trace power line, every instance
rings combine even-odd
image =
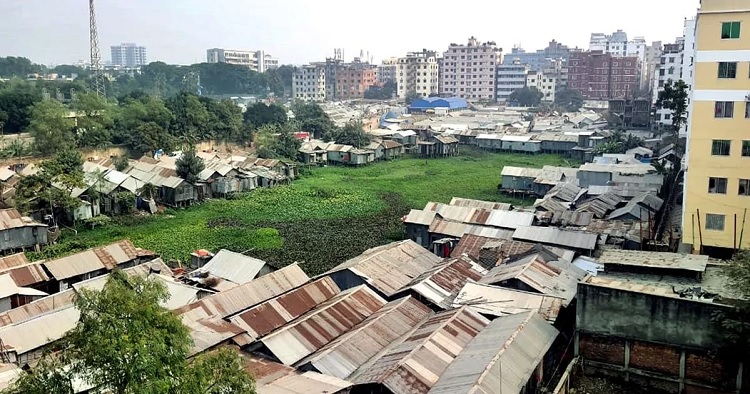
[[[91,80],[91,90],[97,94],[98,96],[106,99],[106,91],[103,71],[101,63],[101,57],[98,40],[98,36],[95,13],[94,0],[89,0],[90,22],[90,53],[91,69],[93,73]]]

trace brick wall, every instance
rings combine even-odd
[[[615,365],[624,366],[625,346],[625,341],[621,339],[580,333],[579,336],[579,353],[583,358],[596,361],[603,362]]]
[[[654,372],[658,372],[675,377],[679,377],[680,365],[680,352],[676,348],[663,345],[635,341],[631,341],[630,356],[630,366],[636,368]]]
[[[686,366],[685,377],[690,380],[707,383],[718,387],[722,387],[730,388],[729,384],[734,383],[736,378],[737,371],[736,367],[732,367],[727,365],[717,358],[709,354],[690,351],[686,353]]]

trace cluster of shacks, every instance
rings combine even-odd
[[[597,245],[598,234],[533,226],[539,220],[533,212],[514,211],[506,204],[456,198],[449,204],[429,203],[424,211],[411,211],[405,225],[427,226],[426,233],[410,229],[410,239],[372,248],[318,276],[310,278],[297,263],[280,268],[243,254],[222,250],[215,254],[204,250],[193,252],[190,271],[169,269],[153,252],[142,250],[125,241],[55,260],[29,263],[22,253],[0,260],[0,279],[40,293],[15,295],[0,316],[0,333],[7,365],[0,368],[0,386],[10,384],[17,369],[35,362],[76,324],[79,314],[72,301],[79,289],[102,289],[111,270],[118,268],[131,275],[149,276],[166,284],[170,297],[161,304],[179,316],[192,335],[191,357],[219,346],[229,346],[240,354],[247,370],[256,377],[258,393],[529,393],[542,388],[554,393],[568,393],[572,367],[586,362],[587,367],[623,371],[616,362],[602,363],[600,347],[627,337],[623,328],[658,310],[645,301],[696,303],[705,308],[718,308],[717,294],[725,293],[706,257],[619,250],[599,245],[599,258],[587,257]],[[602,291],[613,296],[645,298],[617,310],[600,301]],[[662,340],[658,330],[628,340]],[[688,313],[685,305],[677,305],[671,318],[684,319]],[[713,292],[713,297],[688,291],[696,285]],[[690,322],[693,328],[709,323],[700,320]],[[606,313],[608,326],[595,317]],[[671,274],[681,278],[679,282],[665,279]],[[658,274],[658,279],[647,279],[646,273]],[[439,242],[451,238],[456,244]]]

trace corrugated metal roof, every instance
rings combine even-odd
[[[503,203],[493,202],[463,198],[453,197],[449,205],[490,210],[499,210],[508,211],[512,209],[512,205],[507,203]]]
[[[402,342],[393,345],[386,352],[369,363],[354,374],[350,380],[356,385],[381,384],[394,394],[411,393],[426,393],[432,387],[448,366],[471,340],[489,324],[488,320],[470,309],[463,307],[436,314],[421,324]]]
[[[75,291],[71,289],[66,291],[54,294],[2,313],[0,313],[0,327],[16,324],[29,320],[42,315],[51,313],[58,310],[67,308],[72,306],[75,296]]]
[[[479,313],[496,317],[516,314],[534,310],[550,322],[555,322],[564,302],[562,298],[501,287],[478,283],[467,282],[459,292],[453,303],[453,307],[467,306]]]
[[[449,205],[440,203],[430,202],[425,205],[425,211],[433,211],[438,213],[442,218],[454,221],[470,224],[476,224],[495,227],[514,229],[519,226],[530,225],[534,222],[534,214],[525,212],[501,210],[488,210],[477,208]]]
[[[639,204],[649,208],[654,212],[659,211],[662,206],[664,201],[657,196],[656,193],[648,192],[642,192],[631,199],[627,204]]]
[[[649,164],[606,164],[586,163],[579,168],[579,171],[596,172],[610,173],[624,175],[644,175],[656,172],[655,168]]]
[[[438,141],[443,144],[457,144],[459,141],[455,137],[443,135],[435,135],[434,138]]]
[[[212,317],[191,321],[182,321],[190,332],[193,343],[189,352],[190,356],[200,353],[220,344],[243,332],[243,330],[233,324],[218,317]]]
[[[489,226],[513,229],[523,226],[528,226],[532,225],[535,217],[534,214],[525,212],[513,211],[505,211],[495,210],[490,213],[488,218],[482,223]]]
[[[267,263],[265,261],[227,250],[222,249],[205,265],[196,271],[200,273],[208,274],[213,277],[217,277],[234,283],[239,285],[247,283],[254,279]]]
[[[565,211],[554,211],[551,221],[551,224],[555,225],[568,226],[568,225],[575,226],[586,226],[590,224],[593,220],[594,214],[590,212],[585,212],[571,211],[567,210]]]
[[[19,354],[24,354],[30,351],[40,348],[61,338],[70,330],[76,326],[80,315],[78,310],[70,304],[66,307],[61,309],[57,309],[50,313],[39,315],[28,320],[22,321],[16,324],[6,325],[0,329],[0,337],[7,348],[11,348]]]
[[[65,279],[104,269],[112,270],[118,265],[131,261],[136,258],[154,254],[151,252],[135,248],[130,241],[126,240],[102,247],[92,249],[69,256],[54,260],[44,262],[43,265],[53,276],[57,280]]]
[[[419,294],[433,304],[443,309],[450,309],[453,300],[463,286],[468,281],[476,281],[483,277],[488,271],[467,257],[463,256],[456,258],[448,259],[446,263],[422,275],[416,279],[409,289]]]
[[[184,322],[214,316],[226,317],[235,314],[304,284],[311,280],[297,264],[292,264],[277,271],[270,273],[245,284],[220,293],[214,294],[177,310],[176,313],[182,315]]]
[[[7,273],[0,275],[0,299],[8,298],[14,295],[22,295],[39,296],[43,297],[48,295],[48,294],[37,290],[18,286],[13,279],[10,274]]]
[[[515,279],[543,294],[559,297],[565,299],[564,306],[568,305],[575,297],[578,283],[587,277],[587,273],[568,262],[547,262],[538,254],[533,254],[517,261],[502,265],[494,268],[478,282],[483,284],[500,285],[511,279]]]
[[[4,209],[0,210],[0,230],[4,230],[16,228],[27,227],[46,227],[46,225],[33,221],[31,218],[23,216],[15,209]]]
[[[583,189],[572,183],[568,182],[557,183],[545,196],[545,198],[554,198],[568,203],[576,201],[579,197]]]
[[[29,263],[27,265],[10,269],[6,271],[14,281],[17,286],[28,286],[44,282],[49,281],[49,277],[40,264],[34,263]]]
[[[523,177],[528,178],[537,178],[541,174],[542,170],[537,168],[516,167],[510,166],[504,166],[501,172],[501,176]]]
[[[559,331],[534,312],[520,314],[501,317],[494,320],[467,344],[445,371],[429,392],[435,394],[488,393],[521,393],[534,371],[541,362],[557,336]]]
[[[309,366],[322,373],[340,378],[346,379],[369,360],[408,333],[431,314],[430,309],[412,297],[408,296],[389,303],[354,328],[303,360],[298,364],[303,368]]]
[[[0,257],[0,272],[6,271],[6,270],[17,267],[26,265],[30,264],[24,252],[20,253],[14,254],[8,256]]]
[[[256,383],[255,392],[259,394],[333,394],[341,392],[350,387],[351,383],[334,377],[314,372],[299,372],[292,368],[272,361],[240,353],[244,360],[244,369],[252,375]]]
[[[436,212],[419,210],[412,209],[404,220],[404,223],[410,224],[414,224],[428,226],[432,223],[435,218]]]
[[[355,148],[354,147],[350,145],[332,144],[328,146],[326,150],[330,152],[348,152]]]
[[[418,276],[440,264],[441,259],[411,240],[407,240],[392,243],[367,250],[362,254],[343,263],[328,272],[324,275],[348,269],[360,277],[383,294],[390,296],[394,295],[412,282]]]
[[[391,140],[385,140],[381,142],[383,143],[382,144],[385,149],[392,149],[402,147],[403,145],[395,141]]]
[[[461,238],[466,234],[472,234],[495,239],[511,239],[514,230],[502,229],[490,227],[474,225],[453,221],[435,219],[428,229],[429,232],[433,234],[439,234],[457,238]]]
[[[602,255],[598,258],[598,262],[604,264],[606,269],[606,264],[668,269],[686,270],[700,272],[705,272],[708,262],[708,256],[674,253],[621,250],[608,249],[603,251]]]
[[[516,229],[512,237],[518,240],[536,242],[577,249],[590,250],[595,250],[598,236],[596,234],[558,229],[557,228],[529,226],[527,227],[523,226]]]
[[[287,365],[291,365],[313,353],[361,322],[378,310],[387,303],[365,284],[342,293],[290,324],[262,338],[261,342],[278,360]]]
[[[247,335],[246,341],[251,342],[281,327],[306,313],[340,293],[340,289],[330,277],[325,277],[297,288],[277,297],[262,303],[240,314],[233,316],[229,321],[244,329]]]
[[[523,142],[540,143],[540,141],[532,141],[531,136],[511,135],[505,135],[502,137],[502,141],[515,142]]]

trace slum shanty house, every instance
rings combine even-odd
[[[407,238],[415,242],[425,248],[430,248],[430,239],[429,230],[430,226],[438,214],[433,211],[416,210],[412,209],[409,213],[403,220],[404,226],[405,224]]]
[[[349,392],[350,382],[327,375],[314,372],[301,372],[291,367],[260,357],[248,355],[244,352],[237,350],[243,362],[243,368],[253,376],[256,392],[260,394],[267,393],[301,393],[340,394],[345,394]]]
[[[483,133],[476,136],[474,140],[475,144],[478,148],[492,150],[503,150],[502,141],[503,134],[495,133]]]
[[[126,240],[101,247],[87,250],[73,255],[53,260],[45,261],[41,264],[51,275],[56,285],[54,291],[62,291],[68,289],[72,284],[103,275],[111,270],[129,268],[155,258],[155,253],[147,250],[134,247],[130,241]]]
[[[385,298],[389,299],[409,285],[416,278],[440,265],[443,260],[411,240],[405,240],[391,243],[367,250],[360,255],[349,260],[326,272],[323,276],[330,276],[341,289],[347,289],[364,284],[368,285]]]
[[[158,165],[148,163],[141,161],[132,163],[133,167],[128,170],[128,174],[135,179],[139,189],[147,184],[151,184],[158,189],[158,196],[152,196],[165,205],[176,206],[182,206],[189,205],[197,199],[198,194],[195,187],[187,182],[183,179],[178,177],[175,170]]]
[[[532,187],[532,191],[539,196],[544,196],[548,194],[551,189],[561,183],[576,183],[577,169],[573,168],[552,166],[543,166],[539,174],[534,180]]]
[[[487,270],[467,256],[462,256],[455,258],[448,258],[439,266],[421,275],[412,281],[403,292],[411,295],[434,310],[438,311],[450,309],[452,304],[458,293],[467,281],[475,282],[481,279],[487,272]]]
[[[412,297],[407,296],[390,302],[368,317],[359,325],[296,364],[301,371],[314,371],[341,379],[348,379],[358,370],[368,365],[368,361],[376,357],[382,352],[397,343],[406,335],[432,315],[430,309]]]
[[[505,135],[501,137],[502,149],[503,151],[517,153],[537,153],[541,151],[541,141],[532,140],[532,137],[527,135]]]
[[[358,166],[361,165],[365,165],[374,162],[376,159],[376,154],[374,150],[354,148],[349,151],[349,156],[350,158],[347,164]]]
[[[398,142],[391,140],[384,140],[380,143],[383,147],[383,158],[387,160],[394,159],[399,157],[403,155],[404,151],[403,145]]]
[[[421,155],[425,157],[444,157],[459,155],[459,147],[458,140],[452,136],[438,135],[434,135],[426,141],[418,141],[420,152]]]
[[[290,366],[311,355],[326,345],[347,332],[383,307],[387,302],[366,285],[362,285],[344,291],[300,318],[259,339],[260,346],[252,351],[273,359]],[[307,339],[310,332],[318,332],[317,340],[311,342]]]
[[[40,263],[36,262],[30,263],[24,253],[18,253],[0,258],[0,274],[9,274],[17,286],[22,287],[27,287],[49,293],[53,292],[49,285],[50,278]]]
[[[198,176],[200,183],[196,185],[198,189],[198,198],[201,200],[208,197],[221,196],[226,196],[232,193],[244,191],[243,185],[239,178],[240,172],[228,164],[215,160],[204,161],[204,169]],[[252,189],[254,185],[249,185],[245,184],[244,186],[251,186],[248,190]]]
[[[37,251],[43,246],[48,244],[48,226],[37,222],[28,217],[23,216],[15,209],[10,208],[0,210],[0,252],[31,249]]]
[[[382,142],[378,140],[372,140],[370,143],[362,148],[364,150],[372,151],[374,155],[374,160],[381,160],[385,158],[385,150],[384,146]]]
[[[593,213],[596,218],[602,219],[608,216],[608,214],[616,209],[623,204],[624,204],[625,200],[615,193],[608,192],[599,195],[593,198],[591,198],[577,205],[577,211],[582,212],[588,212]],[[587,190],[590,194],[591,189]]]
[[[470,224],[438,218],[436,218],[430,226],[428,230],[430,237],[430,245],[429,249],[435,254],[442,257],[449,257],[462,238],[468,234],[472,234],[494,239],[511,239],[515,230]]]
[[[570,155],[571,150],[577,146],[578,146],[578,135],[570,133],[558,132],[546,132],[535,135],[534,139],[541,142],[540,152],[545,153],[549,153]]]
[[[545,387],[553,379],[561,361],[550,350],[559,332],[537,313],[532,311],[498,318],[492,321],[469,342],[446,368],[429,392],[436,394],[469,394],[478,392],[489,393],[511,393],[516,394],[537,392],[539,388]]]
[[[355,372],[349,379],[354,385],[351,390],[352,394],[380,392],[397,394],[418,393],[427,393],[466,346],[486,327],[490,324],[489,320],[468,308],[462,307],[434,314],[415,328],[407,338],[390,346],[375,359]]]
[[[317,140],[313,140],[308,142],[303,142],[298,152],[299,152],[298,157],[303,164],[310,165],[323,165],[328,162],[327,155],[327,150],[330,143]]]
[[[483,209],[488,210],[499,210],[512,211],[512,204],[477,200],[473,199],[453,197],[448,205],[475,208]]]
[[[477,312],[490,319],[505,316],[534,311],[538,313],[551,324],[555,324],[560,313],[564,299],[559,297],[541,294],[534,292],[527,292],[509,288],[478,283],[468,281],[459,292],[453,303],[454,307],[467,306]]]
[[[298,169],[296,163],[285,160],[254,158],[248,158],[245,163],[251,165],[251,167],[264,167],[273,171],[291,180],[292,180],[299,176]]]
[[[12,203],[12,199],[15,195],[17,185],[21,177],[9,167],[0,167],[0,208],[8,208]]]
[[[8,273],[0,274],[0,312],[4,312],[24,305],[49,295],[46,293],[36,289],[20,286],[15,281],[13,277]]]
[[[478,130],[474,129],[474,130],[468,129],[470,130],[460,130],[453,134],[454,137],[458,139],[460,144],[468,145],[472,145],[476,146],[478,143],[477,136],[485,134]]]
[[[411,130],[402,130],[395,133],[391,136],[391,140],[398,142],[404,146],[407,151],[416,146],[418,140],[416,131]]]
[[[599,234],[600,238],[600,244],[609,245],[627,250],[641,250],[646,241],[652,238],[652,227],[648,220],[640,222],[629,222],[593,219],[590,224],[579,228],[582,231]]]
[[[223,249],[210,258],[206,264],[189,274],[186,278],[188,282],[206,287],[218,291],[224,291],[236,286],[244,284],[251,281],[256,278],[272,272],[274,269],[269,264],[262,260],[227,250]]]
[[[574,231],[548,227],[523,226],[517,228],[513,235],[513,239],[522,241],[531,242],[575,250],[582,254],[591,255],[596,247],[598,238],[597,234],[578,231]]]
[[[726,333],[714,317],[733,309],[734,301],[740,296],[728,283],[720,267],[708,265],[690,255],[620,251],[617,256],[606,258],[603,271],[578,285],[576,333],[574,337],[575,351],[587,375],[602,375],[638,381],[647,390],[659,389],[674,392],[736,393],[747,392],[749,382],[740,375],[742,369],[737,358],[716,357],[715,350],[723,346]]]
[[[329,164],[347,164],[351,161],[350,152],[354,147],[350,145],[330,144],[327,148],[327,159]]]
[[[514,229],[519,226],[532,225],[534,221],[534,214],[529,212],[502,210],[490,210],[432,202],[428,202],[425,206],[425,211],[432,211],[437,213],[444,219],[450,220],[463,223],[481,225],[499,228]]]
[[[268,188],[280,185],[289,184],[290,180],[288,177],[278,172],[262,166],[249,166],[243,171],[255,176],[258,187]]]
[[[510,166],[504,166],[501,172],[502,182],[500,186],[503,191],[514,193],[532,193],[535,179],[541,174],[542,170],[537,168],[514,167]]]
[[[534,250],[535,245],[531,243],[486,237],[472,234],[465,234],[453,250],[451,256],[458,257],[465,255],[477,262],[486,269],[491,269],[505,261],[507,259],[528,254]]]
[[[644,177],[648,176],[658,178],[659,186],[664,176],[656,174],[656,169],[649,164],[604,164],[586,163],[580,167],[577,174],[578,186],[585,188],[592,186],[609,186],[612,182],[619,183],[625,183],[629,181],[637,181],[639,177]]]
[[[560,182],[551,189],[546,193],[545,198],[551,198],[562,202],[572,204],[570,205],[575,205],[579,199],[585,196],[586,190],[581,188],[577,186],[571,182]]]

